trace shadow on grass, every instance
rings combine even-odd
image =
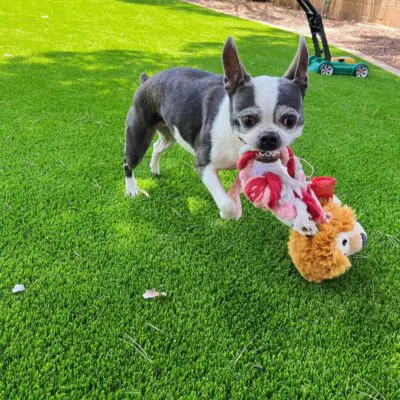
[[[199,7],[195,5],[189,4],[179,0],[125,0],[116,0],[124,3],[135,4],[145,6],[161,8],[161,7],[174,12],[175,13],[181,11],[187,13],[194,13],[206,16],[209,16],[226,18],[226,15],[208,9],[203,7]]]
[[[107,50],[83,53],[75,52],[49,52],[37,55],[33,58],[15,57],[8,60],[0,69],[0,77],[8,83],[4,88],[4,97],[7,101],[13,97],[6,95],[18,92],[26,98],[28,104],[35,108],[35,102],[38,96],[45,102],[43,95],[61,102],[69,101],[67,94],[81,99],[86,104],[93,103],[94,99],[108,99],[112,102],[119,98],[114,94],[117,89],[125,92],[124,95],[131,98],[139,83],[139,74],[144,71],[151,75],[161,70],[175,66],[183,66],[199,68],[222,74],[221,53],[223,42],[213,42],[207,41],[184,45],[177,56],[171,55],[167,50],[162,54],[155,52],[142,52],[134,50]],[[255,75],[264,74],[281,75],[286,69],[296,49],[296,40],[292,40],[290,45],[286,44],[290,35],[276,33],[265,35],[251,33],[245,36],[245,31],[241,31],[240,35],[236,36],[239,49],[242,59],[249,72]],[[130,104],[126,103],[123,109],[118,111],[123,115]],[[25,87],[21,85],[21,79],[30,83]],[[58,105],[52,101],[47,107],[55,107]],[[25,90],[28,85],[33,90]]]

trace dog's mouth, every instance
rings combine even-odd
[[[276,161],[281,158],[281,149],[269,151],[262,151],[258,149],[252,148],[244,139],[239,136],[239,140],[246,146],[247,146],[247,150],[257,151],[259,153],[258,154],[255,159],[258,161],[265,163],[272,163]]]
[[[271,151],[259,152],[256,158],[256,160],[264,163],[271,163],[276,161],[281,158],[281,154],[280,150],[274,150],[276,151]]]

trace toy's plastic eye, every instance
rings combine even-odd
[[[348,255],[350,248],[349,234],[348,232],[344,232],[344,233],[339,234],[337,240],[337,245],[339,249],[344,255]]]
[[[246,128],[250,128],[254,127],[257,123],[258,121],[256,117],[254,116],[246,116],[242,118],[242,122],[243,124]]]
[[[281,123],[285,128],[290,129],[294,128],[297,123],[297,117],[294,115],[284,115],[280,120]]]

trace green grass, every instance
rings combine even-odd
[[[286,252],[287,230],[270,215],[245,204],[243,218],[237,222],[221,221],[211,198],[193,170],[194,160],[176,145],[161,161],[162,178],[152,180],[148,166],[150,153],[137,171],[140,186],[150,192],[150,198],[125,199],[122,165],[124,119],[142,70],[150,74],[171,66],[193,66],[221,73],[220,54],[222,43],[230,33],[236,38],[245,67],[253,74],[283,74],[294,53],[298,39],[291,34],[174,1],[73,0],[66,2],[50,0],[31,2],[18,0],[1,2],[0,57],[0,399],[82,398],[155,399],[218,399],[373,398],[400,399],[400,251],[384,233],[399,237],[399,139],[400,79],[372,66],[369,79],[311,76],[306,102],[306,125],[303,136],[295,143],[295,151],[313,164],[317,175],[329,174],[338,178],[337,193],[356,210],[369,235],[369,245],[347,275],[321,285],[308,284],[297,274]],[[144,301],[141,294],[149,287],[167,291],[166,301]],[[122,340],[128,334],[143,347],[153,362],[147,361]],[[11,289],[18,282],[26,285],[26,293],[12,296]],[[223,174],[227,186],[235,173]],[[236,363],[240,351],[254,339]]]

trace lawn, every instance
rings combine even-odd
[[[303,135],[295,144],[295,151],[314,165],[316,175],[334,175],[338,180],[337,193],[356,210],[370,238],[362,257],[353,259],[353,269],[338,280],[317,285],[307,283],[296,272],[287,254],[288,229],[269,215],[244,202],[244,218],[231,222],[221,220],[211,197],[197,177],[192,157],[176,146],[161,159],[161,178],[151,179],[148,154],[137,171],[140,186],[151,194],[133,200],[124,197],[123,158],[124,119],[142,70],[150,74],[171,66],[190,66],[221,72],[220,50],[228,34],[235,36],[243,61],[252,75],[284,73],[297,46],[297,38],[292,34],[183,3],[165,0],[84,0],[30,2],[15,0],[1,2],[0,11],[0,399],[85,398],[147,399],[266,399],[327,399],[400,398],[400,274],[399,239],[400,152],[399,141],[400,79],[373,66],[369,78],[311,76],[306,102],[306,124]],[[167,291],[166,300],[144,301],[141,293],[151,288]],[[144,349],[149,358],[143,357],[124,339],[131,337]],[[10,292],[15,283],[23,283],[27,291],[16,296]],[[233,172],[223,174],[226,186],[233,180]]]

